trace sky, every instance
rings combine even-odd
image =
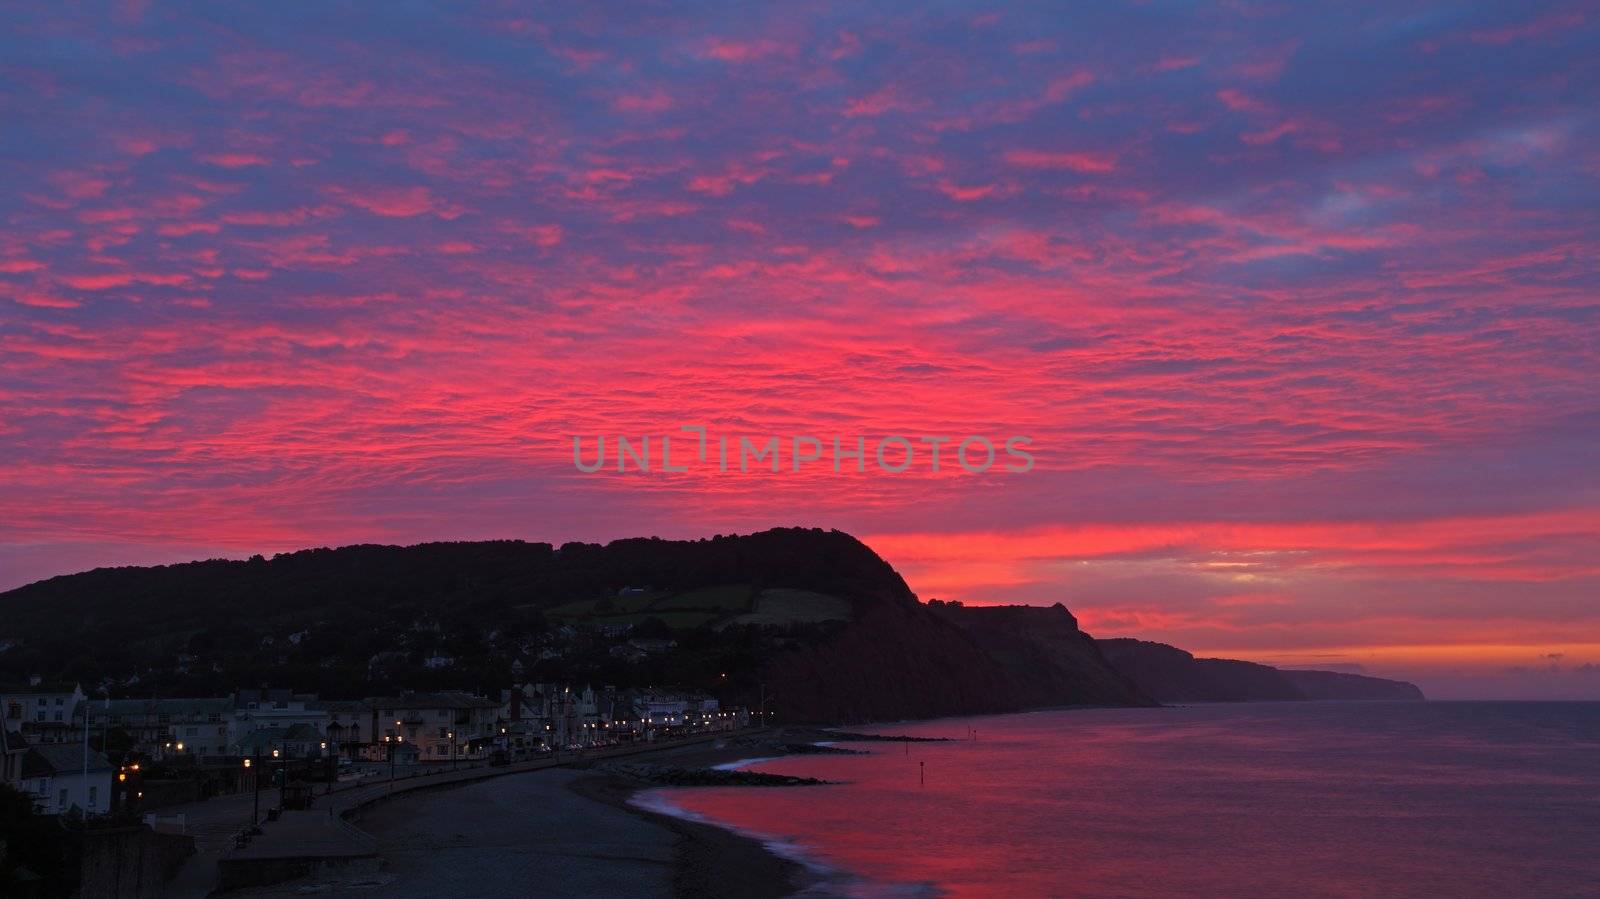
[[[651,535],[680,539],[798,524],[851,531],[888,559],[923,598],[1068,605],[1094,635],[1157,638],[1206,654],[1413,678],[1434,696],[1600,698],[1600,348],[1600,12],[1585,3],[1228,3],[831,5],[827,4],[28,3],[9,10],[0,43],[0,589],[104,564],[147,564],[342,544],[512,537],[557,542]],[[675,455],[695,444],[687,424],[716,435],[869,439],[867,472],[818,463],[743,471],[578,471],[572,438],[672,436]],[[1031,471],[931,469],[920,435],[1030,439]],[[907,435],[918,464],[894,474],[869,463],[882,435]]]

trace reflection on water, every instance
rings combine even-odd
[[[977,741],[861,745],[871,756],[801,756],[757,762],[756,770],[844,781],[838,785],[803,788],[688,788],[659,791],[652,800],[777,841],[790,854],[844,873],[830,878],[828,890],[868,895],[904,893],[1135,896],[1158,894],[1368,896],[1600,895],[1600,703],[1284,703],[1153,709],[1056,711],[878,727],[877,732],[962,737],[975,728]]]

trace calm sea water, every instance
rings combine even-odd
[[[825,877],[818,891],[842,895],[1062,896],[1600,896],[1600,703],[1429,703],[1254,703],[1162,709],[1056,711],[874,727],[875,732],[978,739],[934,744],[844,744],[871,751],[867,756],[797,756],[754,763],[755,770],[827,778],[840,784],[813,788],[696,788],[653,791],[643,801],[750,833],[807,862]]]

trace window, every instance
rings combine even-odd
[[[68,807],[68,791],[65,787],[59,790],[58,799],[58,806],[60,810],[65,811]]]
[[[98,787],[94,785],[89,786],[88,799],[88,810],[93,810],[97,802]]]

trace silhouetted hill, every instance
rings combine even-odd
[[[1025,706],[1040,706],[1058,703],[1059,696],[1086,695],[1115,698],[1119,704],[1146,705],[1155,703],[1130,680],[1107,663],[1094,639],[1080,630],[1076,619],[1060,602],[1048,607],[1014,605],[1002,606],[967,606],[933,600],[929,607],[967,632],[992,660],[1009,674]]]
[[[1342,672],[1295,669],[1277,669],[1280,673],[1304,693],[1307,700],[1419,700],[1424,698],[1422,691],[1415,685],[1408,682]]]
[[[1135,683],[1139,688],[1160,702],[1220,702],[1327,700],[1422,700],[1424,696],[1415,685],[1405,682],[1337,672],[1279,669],[1269,666],[1237,660],[1197,658],[1187,651],[1162,643],[1126,638],[1097,640],[1107,662]]]
[[[155,567],[110,568],[54,578],[0,594],[0,639],[16,644],[0,654],[0,681],[34,675],[75,679],[118,696],[207,695],[268,683],[331,696],[361,696],[403,688],[496,690],[519,680],[555,679],[619,685],[672,684],[715,690],[728,702],[756,705],[764,694],[781,721],[847,722],[1014,710],[1034,705],[1117,704],[1146,700],[1100,659],[1064,608],[1053,613],[1052,631],[1006,649],[1000,631],[977,619],[969,629],[919,602],[895,570],[855,538],[837,531],[777,529],[756,534],[685,541],[638,539],[561,546],[505,541],[317,549],[243,561],[216,560]],[[626,642],[643,635],[655,638],[641,649]],[[1037,663],[1018,664],[1013,651]]]

